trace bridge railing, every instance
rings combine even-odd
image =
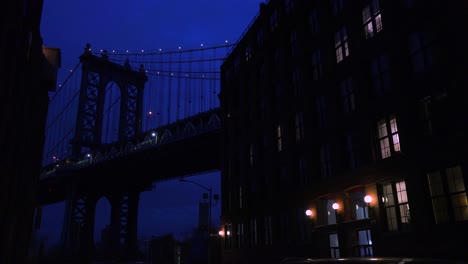
[[[116,159],[135,153],[179,141],[216,130],[221,127],[221,121],[218,115],[218,108],[213,110],[164,126],[146,132],[140,141],[134,143],[129,142],[123,146],[117,144],[109,144],[107,148],[103,148],[104,152],[88,153],[83,154],[82,159],[73,161],[69,158],[48,165],[43,168],[40,178],[42,180],[56,176],[58,172],[76,170],[94,165],[98,163]]]

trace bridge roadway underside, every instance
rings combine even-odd
[[[193,137],[168,143],[127,155],[127,156],[111,160],[103,161],[83,168],[64,171],[60,171],[54,176],[41,181],[38,199],[39,206],[63,201],[68,198],[67,194],[74,188],[78,191],[99,193],[106,194],[121,191],[144,191],[151,190],[152,182],[170,180],[178,177],[220,169],[221,162],[220,158],[222,149],[221,144],[221,133],[219,129]]]

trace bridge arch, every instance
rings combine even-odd
[[[72,147],[72,158],[79,159],[88,151],[94,152],[99,150],[102,145],[104,106],[108,84],[114,82],[119,87],[120,95],[118,131],[118,141],[124,143],[136,139],[140,136],[142,129],[143,90],[147,77],[141,64],[139,71],[132,70],[127,59],[123,66],[110,61],[105,51],[101,57],[94,56],[91,52],[91,45],[87,44],[84,52],[80,57],[80,61],[82,65],[82,78],[78,106],[78,112],[74,137],[71,143]]]

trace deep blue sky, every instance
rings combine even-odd
[[[198,48],[202,42],[205,47],[223,45],[226,39],[231,43],[236,42],[258,12],[261,0],[238,0],[234,1],[218,0],[172,0],[168,1],[152,0],[127,1],[117,0],[110,1],[106,0],[95,1],[83,0],[79,1],[45,0],[44,4],[41,28],[44,46],[61,48],[62,58],[62,67],[59,71],[58,84],[62,83],[69,71],[76,65],[86,43],[90,43],[93,50],[105,49],[122,51],[155,50],[161,48],[165,50],[175,50],[180,46],[185,49]],[[196,185],[174,181],[156,183],[153,191],[142,193],[140,197],[139,236],[163,235],[172,232],[180,236],[189,231],[198,224],[198,203],[204,190]],[[64,202],[44,208],[43,223],[39,235],[47,238],[46,246],[50,246],[58,241],[62,226]],[[212,187],[215,193],[220,193],[220,172],[196,175],[188,178],[208,187]],[[108,221],[110,207],[105,200],[100,200],[97,205],[97,229],[103,228]],[[220,208],[219,202],[213,209],[213,222],[219,224]]]

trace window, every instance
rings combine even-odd
[[[367,206],[364,200],[365,195],[364,189],[360,189],[350,192],[349,195],[350,203],[352,210],[354,213],[353,215],[355,220],[366,219],[364,218],[369,218],[369,211]]]
[[[313,52],[312,57],[312,72],[313,80],[319,80],[322,76],[322,68],[320,56],[320,51],[321,50],[317,49]]]
[[[250,242],[252,246],[256,246],[258,242],[257,237],[257,223],[255,218],[251,219],[250,220],[250,233],[251,237],[250,238]]]
[[[265,221],[264,225],[265,231],[265,245],[272,245],[272,225],[271,216],[265,216]]]
[[[290,34],[290,41],[291,55],[293,56],[297,56],[298,54],[297,36],[297,35],[296,31],[292,31]]]
[[[294,8],[294,3],[295,5],[294,1],[296,0],[285,0],[285,8],[288,14],[289,13],[290,13],[293,8]]]
[[[278,26],[278,14],[277,10],[275,10],[271,13],[270,18],[270,31],[274,31]]]
[[[358,144],[356,143],[357,139],[350,134],[349,133],[346,137],[346,151],[348,155],[348,164],[349,168],[353,169],[357,167],[360,163]]]
[[[239,208],[243,208],[243,191],[242,186],[239,186]]]
[[[468,204],[465,184],[464,182],[462,170],[460,166],[454,166],[441,171],[435,171],[428,174],[429,187],[433,205],[434,217],[437,224],[456,221],[464,221],[468,220]]]
[[[349,56],[349,52],[347,36],[346,28],[342,27],[340,30],[335,33],[335,47],[337,63],[341,62],[342,60],[348,56]]]
[[[382,96],[390,90],[390,70],[388,57],[386,54],[382,54],[382,55],[375,57],[371,60],[371,71],[373,84],[375,91],[378,96]]]
[[[404,229],[408,228],[411,220],[410,215],[410,209],[407,194],[405,181],[401,179],[401,181],[385,183],[380,186],[381,190],[381,206],[383,209],[384,218],[386,221],[388,231],[395,231]]]
[[[304,212],[310,208],[301,207],[296,209],[296,217],[298,220],[298,226],[297,224],[298,232],[298,238],[301,242],[305,242],[304,244],[311,241],[312,239],[312,220],[306,217],[304,217]]]
[[[326,109],[325,100],[325,96],[318,96],[316,99],[317,106],[318,120],[318,126],[322,128],[324,128],[326,124]]]
[[[420,73],[428,70],[428,68],[432,65],[433,61],[432,56],[432,52],[430,46],[430,42],[427,36],[423,36],[420,32],[414,32],[409,35],[409,54],[414,73]]]
[[[254,155],[253,146],[254,145],[250,144],[249,149],[249,162],[250,166],[253,166],[254,160]]]
[[[352,83],[352,79],[350,78],[346,78],[348,79],[343,80],[340,85],[341,86],[341,90],[343,105],[343,109],[346,114],[355,110],[355,100],[353,88]]]
[[[299,69],[296,68],[293,72],[292,75],[292,80],[294,91],[294,95],[296,96],[300,96],[302,88],[301,90],[300,74]]]
[[[250,45],[246,47],[245,52],[245,60],[247,63],[250,59],[251,61],[252,55],[252,53]]]
[[[366,5],[362,12],[364,30],[364,34],[367,40],[368,39],[369,39],[376,35],[376,34],[382,30],[382,24],[379,4],[379,0],[371,0],[367,6]]]
[[[334,209],[332,207],[333,203],[335,203],[335,200],[329,199],[322,201],[322,206],[323,210],[322,211],[324,214],[324,219],[325,223],[323,224],[329,225],[336,224],[337,222],[336,213]]]
[[[276,130],[277,140],[277,148],[278,152],[282,151],[283,149],[282,134],[282,130],[280,125],[278,125]]]
[[[319,29],[318,24],[318,19],[317,10],[315,7],[311,12],[309,16],[309,21],[310,29],[312,33],[318,33]]]
[[[295,116],[295,124],[296,138],[296,142],[297,142],[301,141],[304,137],[303,117],[303,116],[302,112],[297,112]]]
[[[282,92],[282,87],[280,83],[276,83],[274,87],[275,87],[275,93],[277,97],[280,97]]]
[[[231,249],[232,247],[232,223],[231,225],[230,223],[225,225],[225,245],[225,249]]]
[[[390,157],[393,154],[400,151],[400,144],[396,119],[395,115],[390,115],[389,118],[384,118],[379,120],[377,125],[378,135],[378,148],[380,152],[380,157],[383,159]]]
[[[260,48],[262,46],[263,42],[263,31],[261,28],[257,33],[257,44]]]
[[[243,247],[244,237],[244,225],[243,223],[239,223],[237,226],[237,239],[236,237],[237,243],[237,248],[241,248]]]
[[[357,231],[357,235],[358,241],[357,240],[358,248],[358,256],[363,257],[372,257],[373,255],[371,232],[371,230],[369,229],[363,229],[365,230],[361,230]]]
[[[336,16],[343,8],[343,0],[333,0],[333,14]]]
[[[325,179],[330,177],[332,171],[331,164],[330,145],[328,144],[322,144],[320,150],[321,173],[322,178]]]
[[[340,258],[340,252],[339,245],[338,234],[336,233],[330,233],[329,236],[329,242],[330,254],[331,258]]]
[[[309,183],[308,178],[306,174],[306,162],[304,158],[305,157],[302,157],[298,158],[298,168],[299,184],[302,185],[307,184]]]
[[[431,101],[430,97],[428,97],[421,100],[419,105],[420,109],[420,117],[422,121],[423,125],[423,130],[425,135],[432,135],[432,123],[430,111],[430,105]]]
[[[240,59],[239,56],[236,56],[234,62],[234,72],[237,73],[239,72]]]

